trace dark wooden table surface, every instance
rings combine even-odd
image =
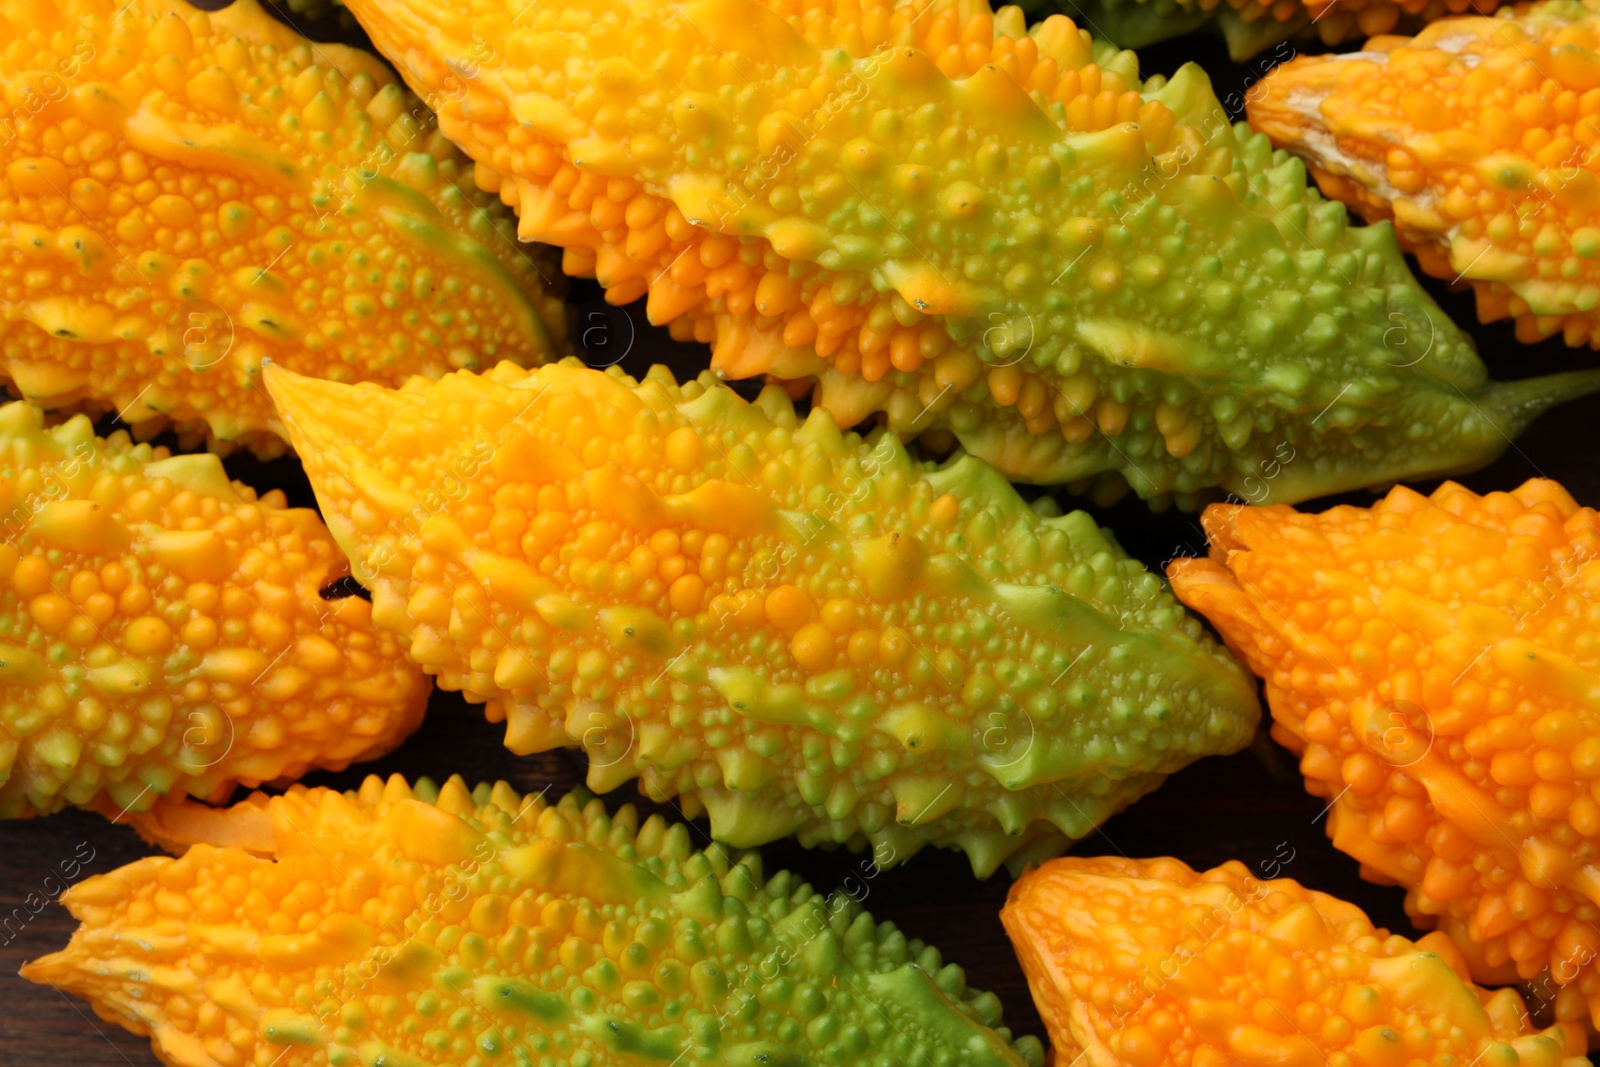
[[[1379,925],[1414,935],[1401,907],[1401,891],[1361,882],[1355,861],[1335,851],[1325,837],[1322,802],[1304,793],[1291,755],[1266,741],[1255,750],[1196,763],[1110,822],[1077,848],[1083,854],[1173,855],[1200,869],[1237,858],[1263,876],[1286,876],[1361,904]],[[865,883],[865,902],[875,916],[939,946],[947,959],[966,967],[971,985],[997,992],[1013,1030],[1043,1036],[1042,1026],[996,916],[1010,884],[1004,872],[982,883],[972,877],[964,856],[928,850]],[[15,974],[22,962],[65,945],[74,924],[53,900],[20,926],[0,927],[0,1064],[6,1067],[154,1065],[149,1043],[97,1018],[87,1006],[51,988],[28,984]],[[350,788],[368,773],[507,781],[522,791],[559,793],[583,781],[583,758],[566,752],[516,758],[500,745],[502,732],[452,693],[436,692],[423,728],[390,756],[337,775],[313,774],[307,782]],[[94,815],[71,811],[43,819],[0,823],[0,918],[50,895],[63,861],[84,860],[80,880],[153,852],[131,830]],[[1492,466],[1458,480],[1479,492],[1512,488],[1531,476],[1555,477],[1586,505],[1600,505],[1600,468],[1593,427],[1600,423],[1600,397],[1590,397],[1546,414]],[[1511,379],[1594,365],[1592,352],[1568,350],[1556,340],[1532,347],[1515,342],[1509,325],[1477,326],[1471,297],[1426,283],[1455,321],[1471,330],[1494,377]],[[590,334],[590,362],[609,366],[624,346],[623,367],[635,375],[662,361],[682,379],[703,370],[708,354],[699,346],[680,345],[647,324],[641,303],[606,314],[607,334]],[[1156,568],[1172,556],[1203,553],[1204,541],[1192,514],[1152,515],[1132,499],[1094,513],[1132,553]],[[1244,65],[1230,63],[1218,40],[1199,34],[1144,51],[1144,71],[1170,73],[1185,60],[1198,61],[1212,74],[1219,96],[1232,108],[1271,65],[1266,58]],[[861,860],[840,852],[808,851],[786,842],[763,849],[767,870],[794,869],[820,890],[838,888]],[[232,475],[261,489],[283,487],[294,504],[315,504],[302,474],[291,459],[263,465],[246,457],[227,461]],[[586,314],[606,308],[592,282],[572,284],[573,318],[591,326],[601,321]],[[629,801],[657,811],[627,786],[607,798],[613,807]],[[1371,502],[1371,494],[1359,493],[1306,505]],[[302,26],[323,40],[340,35],[335,29]]]

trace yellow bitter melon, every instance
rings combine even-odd
[[[253,799],[226,812],[162,812],[163,824],[196,842],[179,858],[147,858],[71,887],[62,900],[82,924],[64,950],[27,964],[23,975],[85,997],[106,1018],[151,1037],[158,1056],[175,1067],[275,1064],[281,1067],[460,1067],[654,1064],[687,1067],[895,1067],[1042,1067],[1044,1053],[1035,1037],[1011,1038],[995,995],[970,989],[959,966],[944,963],[937,949],[873,919],[844,891],[826,898],[787,872],[764,878],[759,855],[692,849],[688,827],[622,807],[614,816],[580,791],[552,804],[502,784],[468,790],[458,777],[443,785],[370,777],[353,793],[295,787],[285,796]]]
[[[171,423],[190,439],[280,453],[285,445],[258,377],[263,358],[334,379],[389,382],[505,358],[533,364],[564,348],[559,280],[549,255],[516,247],[509,211],[471,186],[464,159],[438,132],[429,113],[376,58],[341,45],[315,45],[274,20],[251,0],[206,14],[178,0],[2,0],[0,9],[0,292],[0,379],[21,395],[51,407],[114,411],[144,434]]]
[[[459,373],[393,390],[318,381],[269,368],[267,382],[335,535],[374,594],[374,620],[410,638],[412,658],[507,722],[506,744],[519,753],[580,744],[590,753],[589,786],[603,791],[637,775],[651,797],[684,796],[688,811],[709,810],[716,837],[744,847],[798,832],[804,843],[890,844],[903,857],[926,843],[964,849],[981,875],[1007,858],[1055,852],[1195,758],[1246,745],[1260,712],[1250,679],[1148,573],[1082,512],[1049,519],[1031,509],[991,467],[968,455],[941,466],[913,461],[893,435],[845,436],[823,410],[801,421],[777,385],[749,405],[709,373],[681,388],[659,367],[642,382],[565,363],[527,372],[504,363],[485,376]]]
[[[33,405],[15,402],[0,408],[0,817],[49,812],[70,805],[140,810],[167,793],[210,796],[239,782],[252,785],[320,767],[337,769],[391,749],[420,723],[429,686],[391,635],[374,628],[369,605],[359,597],[325,600],[319,592],[349,572],[347,563],[313,510],[285,508],[280,491],[258,499],[249,487],[230,482],[215,455],[169,456],[165,449],[131,444],[126,431],[98,439],[84,415],[47,430]]]
[[[476,160],[478,181],[518,207],[522,235],[569,247],[568,269],[595,273],[617,303],[648,294],[653,322],[691,317],[694,337],[716,341],[715,366],[729,375],[820,379],[818,399],[845,426],[881,410],[898,434],[938,429],[1018,481],[1077,483],[1190,505],[1215,486],[1239,492],[1281,446],[1298,456],[1269,486],[1273,501],[1292,501],[1366,484],[1469,468],[1489,460],[1548,403],[1600,384],[1595,374],[1492,385],[1472,346],[1415,283],[1388,228],[1350,228],[1344,209],[1307,188],[1303,166],[1228,118],[1198,67],[1140,83],[1134,56],[1096,45],[1060,16],[1027,30],[1015,7],[994,15],[982,1],[801,0],[551,0],[530,8],[515,0],[470,0],[446,10],[430,0],[353,0],[351,10],[411,84],[440,98],[441,127]]]

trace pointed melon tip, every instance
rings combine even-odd
[[[1502,383],[1492,383],[1474,402],[1498,429],[1508,437],[1516,437],[1539,415],[1560,404],[1600,391],[1600,369],[1573,371]]]

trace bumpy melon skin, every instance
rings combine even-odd
[[[286,447],[258,377],[263,359],[338,380],[399,381],[507,359],[532,364],[565,350],[560,278],[547,251],[517,246],[508,211],[472,187],[465,158],[439,134],[427,109],[374,57],[343,46],[312,44],[247,0],[208,15],[179,0],[4,0],[0,10],[0,271],[0,383],[48,408],[115,411],[143,436],[174,425],[188,444],[204,440],[223,451],[241,445],[270,457]]]
[[[1592,635],[1600,610],[1600,515],[1579,505],[1555,482],[1534,479],[1511,493],[1475,494],[1450,482],[1427,498],[1400,487],[1370,509],[1341,507],[1313,516],[1282,508],[1213,507],[1204,516],[1212,556],[1175,562],[1169,570],[1178,597],[1211,619],[1232,648],[1265,680],[1275,737],[1299,754],[1308,790],[1329,800],[1328,831],[1335,845],[1359,860],[1366,877],[1407,888],[1406,909],[1420,925],[1437,926],[1455,938],[1479,982],[1498,984],[1539,977],[1557,1019],[1600,1021],[1600,727],[1593,699],[1600,662]]]
[[[414,88],[439,101],[441,128],[477,161],[479,182],[519,208],[521,234],[567,247],[567,269],[595,275],[618,303],[649,294],[649,317],[716,344],[715,366],[728,375],[820,380],[817,400],[847,426],[879,411],[902,436],[936,428],[1017,481],[1128,484],[1142,497],[1193,506],[1208,489],[1244,494],[1280,446],[1297,456],[1268,487],[1272,501],[1292,501],[1363,485],[1474,467],[1488,461],[1544,405],[1600,383],[1594,375],[1494,387],[1469,342],[1415,284],[1388,227],[1349,228],[1344,210],[1307,187],[1302,166],[1227,117],[1198,67],[1141,84],[1134,57],[1098,47],[1063,17],[1027,29],[1018,8],[992,13],[983,2],[745,0],[560,0],[550,3],[355,0],[350,9]]]
[[[368,779],[350,794],[295,786],[287,795],[239,805],[228,812],[161,811],[167,830],[193,845],[178,859],[148,858],[75,885],[61,899],[82,924],[66,949],[26,965],[24,975],[89,999],[101,1016],[151,1038],[159,1058],[175,1067],[245,1064],[429,1067],[679,1064],[685,1067],[807,1066],[1043,1067],[1043,1049],[1031,1036],[1015,1040],[1001,1025],[998,998],[968,988],[960,967],[943,963],[938,950],[872,919],[847,893],[825,898],[785,871],[765,879],[758,855],[692,850],[689,828],[623,807],[613,817],[580,790],[553,804],[499,784],[468,791],[460,779],[409,786],[400,777]]]
[[[1600,120],[1600,4],[1562,1],[1519,6],[1504,17],[1446,19],[1409,38],[1377,38],[1355,57],[1302,57],[1272,72],[1248,107],[1251,122],[1280,146],[1305,159],[1323,190],[1372,220],[1393,220],[1401,241],[1430,275],[1472,285],[1481,322],[1513,318],[1518,339],[1532,343],[1560,333],[1568,345],[1600,346],[1600,161],[1594,149]]]
[[[992,468],[969,456],[939,466],[913,461],[893,435],[844,436],[822,410],[801,421],[776,385],[750,405],[709,373],[681,387],[659,366],[642,382],[568,361],[529,372],[503,364],[481,378],[464,372],[391,390],[308,379],[270,368],[266,379],[332,529],[374,597],[374,621],[407,637],[415,661],[507,723],[506,744],[519,753],[580,744],[590,753],[589,786],[603,791],[637,775],[646,794],[708,810],[717,839],[745,847],[797,832],[805,843],[873,844],[901,860],[926,843],[966,850],[977,873],[1060,849],[1197,757],[1245,746],[1260,714],[1251,680],[1150,575],[1082,512],[1050,519],[1030,509]]]
[[[1466,962],[1447,937],[1435,932],[1414,942],[1377,928],[1356,905],[1305,888],[1289,878],[1261,880],[1237,860],[1199,874],[1176,859],[1067,858],[1031,870],[1014,885],[1001,914],[1051,1036],[1055,1062],[1162,1067],[1417,1065],[1452,1067],[1473,1063],[1509,1067],[1587,1067],[1582,1026],[1531,1027],[1516,991],[1479,989],[1468,979]],[[1293,857],[1262,861],[1263,870]]]
[[[249,487],[230,482],[215,455],[170,456],[165,449],[132,444],[125,432],[98,439],[84,415],[47,430],[34,406],[16,401],[0,411],[0,818],[50,812],[71,805],[138,811],[165,794],[206,796],[319,768],[338,769],[392,749],[420,723],[429,687],[394,638],[373,626],[370,605],[357,596],[325,601],[318,592],[348,573],[348,563],[313,510],[285,508],[279,491],[258,500]]]

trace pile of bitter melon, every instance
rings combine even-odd
[[[42,817],[158,853],[91,876],[82,852],[15,916],[66,906],[79,928],[21,974],[84,1000],[180,1067],[824,1067],[1071,1067],[1578,1067],[1600,1024],[1600,516],[1557,484],[1437,483],[1500,458],[1538,414],[1600,391],[1594,368],[1491,381],[1473,339],[1420,284],[1405,253],[1527,340],[1600,346],[1600,0],[1494,2],[1093,0],[1051,11],[943,0],[342,0],[372,51],[304,36],[307,6],[196,8],[180,0],[0,0],[0,527],[0,818]],[[1201,756],[1279,761],[1292,751],[1331,842],[1375,882],[1402,887],[1411,930],[1391,934],[1350,904],[1241,856],[1201,873],[1178,859],[1124,856],[1100,826]],[[862,909],[862,886],[821,893],[752,850],[784,838],[861,854],[866,879],[930,846],[963,853],[975,878],[1016,878],[1001,916],[1050,1041],[1014,1032],[955,962]],[[515,755],[581,748],[587,786],[550,798],[479,774],[293,780],[390,754],[423,722],[434,683],[481,705]],[[1194,62],[1143,79],[1130,44],[1181,56],[1210,23],[1237,59],[1276,45],[1238,123]],[[1210,550],[1151,573],[1102,521],[1142,551],[1170,533]],[[666,350],[663,335],[699,346],[684,380],[626,349]],[[1241,809],[1207,854],[1250,838],[1257,813]],[[37,1056],[19,1009],[5,1058]],[[625,788],[674,819],[592,796]],[[1290,505],[1371,487],[1387,495],[1297,509]],[[564,273],[605,299],[569,307]],[[318,509],[288,505],[303,476]]]

